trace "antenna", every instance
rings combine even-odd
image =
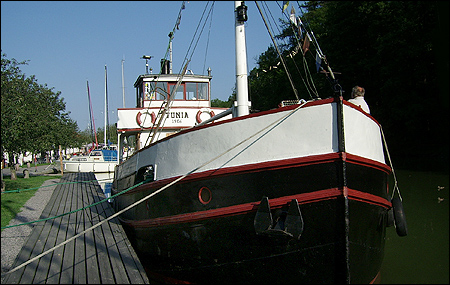
[[[148,72],[148,60],[149,60],[154,56],[150,56],[144,55],[140,58],[143,59],[147,60],[146,61],[146,74],[150,74]]]

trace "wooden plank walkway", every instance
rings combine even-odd
[[[118,219],[114,218],[68,243],[45,255],[13,273],[7,275],[4,283],[50,284],[150,284],[149,280]],[[12,267],[14,268],[53,247],[111,216],[114,212],[112,208],[106,201],[93,207],[54,219],[36,223],[27,241],[22,248]],[[104,199],[105,196],[93,173],[65,173],[61,179],[60,183],[65,183],[57,186],[42,214],[40,219],[57,216],[87,206]],[[66,183],[76,181],[94,181],[86,183]]]

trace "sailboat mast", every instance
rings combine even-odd
[[[125,94],[124,79],[124,61],[126,60],[122,59],[122,91],[123,95],[122,93],[123,97],[123,108],[125,108]]]
[[[91,131],[93,134],[93,143],[92,147],[89,151],[89,152],[97,147],[98,143],[97,139],[97,135],[95,126],[95,122],[94,117],[92,105],[90,94],[89,84],[87,80],[87,90],[89,102],[90,117],[91,125]]]
[[[249,114],[248,88],[247,73],[247,55],[246,50],[245,27],[245,21],[247,21],[247,6],[245,6],[244,1],[235,1],[235,36],[236,58],[236,90],[237,112],[236,116],[243,116]]]
[[[107,89],[107,66],[105,63],[105,110],[104,108],[105,112],[104,120],[105,122],[104,135],[104,145],[107,146],[107,126],[109,122],[108,121],[108,107],[107,100],[108,102]]]

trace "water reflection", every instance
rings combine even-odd
[[[106,198],[109,198],[111,195],[111,189],[114,176],[114,173],[112,172],[108,173],[95,173],[95,176],[104,193]],[[112,199],[109,199],[108,202],[112,202]]]

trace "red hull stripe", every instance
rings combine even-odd
[[[223,168],[194,173],[186,177],[179,183],[183,183],[206,179],[210,179],[216,177],[237,174],[242,174],[256,172],[275,170],[286,168],[302,167],[308,165],[329,163],[343,159],[339,153],[330,153],[328,154],[311,156],[273,161]],[[376,169],[389,173],[391,170],[389,166],[378,162],[350,154],[345,154],[345,160],[351,163],[357,164]],[[148,189],[156,189],[165,186],[179,177],[180,176],[167,179],[159,180],[146,184],[140,186],[123,194],[125,195],[135,194],[137,192],[144,191]]]
[[[197,222],[202,220],[211,219],[244,214],[252,211],[256,211],[259,204],[259,202],[252,202],[249,203],[204,211],[190,213],[152,219],[135,221],[123,219],[121,221],[130,226],[137,228],[143,228],[192,222]],[[319,191],[283,197],[269,200],[270,206],[272,208],[279,208],[289,203],[292,199],[296,199],[301,204],[312,203],[336,198],[343,195],[343,191],[336,188],[332,189],[322,190]],[[348,198],[354,200],[387,208],[391,208],[391,203],[385,199],[374,195],[355,190],[348,189]]]

